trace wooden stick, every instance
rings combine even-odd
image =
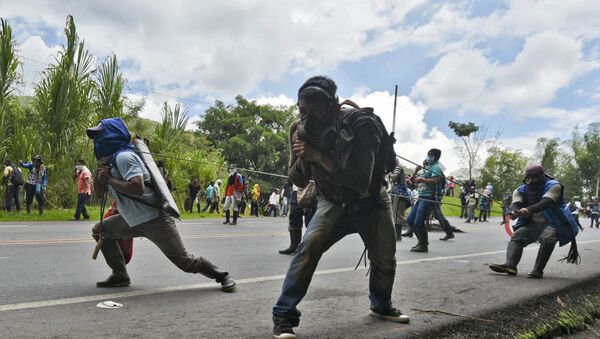
[[[428,313],[435,313],[448,315],[453,316],[470,319],[476,320],[484,322],[495,323],[495,321],[493,320],[485,319],[469,316],[458,314],[443,311],[439,310],[423,310],[419,309],[411,308],[411,310],[419,312]]]

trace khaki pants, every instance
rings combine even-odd
[[[203,267],[207,261],[201,257],[197,257],[192,255],[187,252],[182,242],[174,221],[170,216],[163,212],[161,212],[159,217],[134,227],[130,227],[120,214],[114,215],[104,220],[102,229],[103,245],[101,249],[104,257],[107,263],[111,268],[114,274],[119,275],[127,275],[124,257],[117,240],[138,237],[145,237],[157,245],[167,258],[183,271],[190,273],[202,273],[207,267]],[[97,238],[100,230],[100,223],[98,222],[93,226],[92,231],[94,237]]]

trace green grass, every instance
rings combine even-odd
[[[5,211],[0,211],[0,222],[9,222],[38,221],[67,221],[73,218],[75,208],[71,209],[47,209],[44,217],[39,216],[37,209],[33,208],[30,215],[28,215],[23,211],[20,215],[15,212],[9,213]],[[442,210],[445,216],[451,216],[458,217],[460,214],[460,201],[458,198],[450,197],[444,197],[442,203]],[[214,213],[203,212],[199,214],[195,212],[193,213],[182,212],[181,219],[191,219],[206,218],[217,219],[223,217]],[[100,208],[98,205],[86,206],[92,220],[99,220],[100,214]],[[496,217],[501,216],[501,209],[496,202],[492,209],[492,216]],[[246,211],[249,216],[249,206]]]
[[[31,214],[27,215],[24,210],[19,214],[12,212],[0,211],[0,222],[16,222],[39,221],[68,221],[72,219],[75,212],[75,208],[71,209],[49,209],[45,211],[45,215],[43,217],[39,216],[37,209],[32,208]],[[217,219],[223,217],[215,213],[210,214],[209,211],[199,214],[195,212],[193,213],[182,212],[181,219],[191,219],[206,218]],[[86,206],[88,212],[92,221],[100,219],[100,207],[96,205]],[[249,215],[249,209],[245,212]]]

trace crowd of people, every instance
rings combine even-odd
[[[199,177],[193,177],[187,186],[184,208],[189,213],[220,212],[220,204],[225,218],[223,224],[236,225],[250,201],[250,216],[287,217],[290,243],[280,254],[293,255],[279,295],[272,309],[273,338],[296,338],[293,329],[299,325],[301,313],[297,307],[306,294],[322,254],[346,235],[358,232],[364,244],[366,256],[370,260],[369,279],[369,314],[380,319],[407,324],[411,319],[392,304],[392,293],[396,272],[396,245],[403,237],[416,237],[417,242],[410,251],[424,253],[429,251],[430,220],[435,217],[445,234],[441,241],[454,239],[456,230],[442,213],[443,197],[455,195],[454,190],[460,185],[461,216],[467,223],[488,222],[494,201],[494,186],[490,183],[478,187],[473,180],[459,185],[454,177],[446,177],[440,162],[442,150],[431,148],[411,176],[407,176],[393,149],[394,140],[372,108],[361,108],[352,101],[339,102],[336,83],[328,77],[316,76],[307,80],[298,90],[299,120],[291,125],[289,134],[290,156],[287,183],[265,194],[258,183],[249,184],[246,177],[234,165],[229,168],[227,180],[201,183]],[[132,138],[122,119],[103,119],[98,126],[87,129],[86,134],[94,142],[94,154],[100,166],[93,176],[83,159],[77,162],[73,174],[77,182],[77,206],[73,220],[90,219],[86,205],[93,193],[104,198],[109,191],[115,201],[111,213],[92,227],[92,235],[111,272],[106,280],[97,282],[96,287],[128,287],[131,282],[126,266],[131,256],[122,241],[143,236],[152,241],[175,266],[188,273],[198,273],[216,281],[226,293],[232,291],[236,284],[229,272],[219,270],[209,259],[187,253],[173,219],[181,215],[173,199],[166,170],[157,170],[150,155],[139,155],[134,148],[144,142]],[[540,279],[557,242],[561,246],[571,243],[568,262],[578,261],[575,238],[581,226],[578,215],[590,216],[591,227],[599,228],[600,205],[596,196],[583,205],[578,196],[568,203],[564,199],[564,185],[546,174],[540,165],[530,165],[524,170],[523,183],[513,191],[504,192],[502,198],[503,222],[509,219],[517,220],[514,233],[508,243],[505,263],[488,265],[492,271],[515,276],[524,247],[537,241],[541,243],[530,278]],[[6,190],[6,210],[21,211],[20,190],[24,185],[27,214],[35,197],[40,215],[44,214],[47,171],[41,156],[37,155],[28,163],[5,160],[4,183]],[[19,167],[30,170],[26,181]]]

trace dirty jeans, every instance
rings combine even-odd
[[[396,262],[395,256],[396,244],[395,231],[391,216],[391,210],[389,197],[384,189],[380,193],[383,206],[377,207],[368,216],[350,216],[343,207],[332,203],[322,197],[318,197],[317,209],[309,224],[295,255],[290,263],[283,285],[281,294],[273,308],[273,322],[284,320],[294,326],[298,326],[300,313],[296,308],[305,295],[322,254],[328,250],[331,246],[348,234],[358,232],[367,248],[368,257],[370,261],[369,296],[371,308],[381,311],[386,311],[392,307],[391,294],[395,276]]]

